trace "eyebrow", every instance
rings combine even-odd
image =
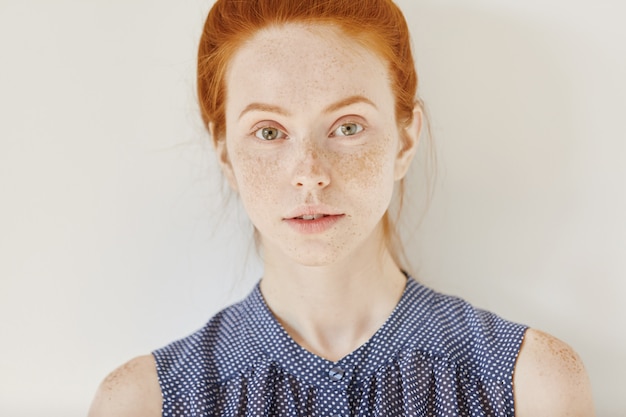
[[[324,110],[324,113],[330,113],[353,104],[360,103],[364,103],[369,105],[377,109],[377,107],[372,101],[365,97],[361,95],[354,95],[349,97],[348,97],[330,105]]]
[[[376,108],[378,107],[369,99],[361,95],[354,95],[343,99],[342,99],[330,105],[323,110],[324,113],[330,113],[353,104],[360,103],[364,103]],[[265,103],[254,102],[247,105],[245,109],[240,113],[239,118],[240,119],[247,113],[253,111],[261,111],[274,113],[286,116],[291,115],[288,111],[281,107]]]
[[[246,107],[240,114],[239,119],[240,119],[247,113],[251,111],[260,111],[280,114],[285,116],[289,115],[289,112],[282,108],[278,106],[273,105],[264,103],[259,103],[255,102],[248,105]]]

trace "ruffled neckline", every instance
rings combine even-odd
[[[368,341],[338,361],[330,361],[307,350],[295,342],[272,313],[265,301],[258,283],[243,307],[246,314],[249,339],[257,345],[270,360],[299,379],[316,386],[346,389],[352,380],[364,381],[382,367],[400,356],[410,342],[419,343],[420,338],[414,338],[410,336],[427,323],[432,310],[428,304],[433,302],[426,297],[427,289],[419,284],[409,276],[399,301],[384,323]],[[329,377],[329,373],[342,372],[341,379]],[[430,340],[428,345],[441,345]]]

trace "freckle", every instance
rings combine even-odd
[[[558,340],[552,338],[545,335],[540,335],[540,337],[544,343],[546,343],[549,350],[552,355],[560,359],[560,361],[566,368],[568,372],[575,373],[580,373],[584,372],[584,367],[575,352],[569,347]]]
[[[126,375],[132,372],[136,366],[132,361],[123,365],[108,375],[103,382],[102,386],[106,388],[107,391],[110,391],[114,389]]]

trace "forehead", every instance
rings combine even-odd
[[[367,48],[361,43],[346,35],[338,28],[328,25],[318,25],[289,24],[281,26],[271,27],[260,31],[244,43],[234,55],[229,66],[226,79],[228,93],[227,108],[244,97],[252,101],[296,101],[300,102],[325,97],[331,100],[351,95],[361,94],[371,99],[377,98],[370,96],[379,94],[381,89],[390,91],[390,83],[386,63],[372,50]]]

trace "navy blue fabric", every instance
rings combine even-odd
[[[368,342],[337,362],[328,361],[307,351],[295,343],[276,320],[265,303],[258,285],[247,298],[217,314],[201,329],[192,335],[153,352],[163,396],[163,417],[238,416],[304,416],[311,417],[342,416],[485,416],[494,417],[514,415],[512,375],[526,327],[506,321],[488,312],[474,308],[463,300],[432,291],[409,277],[401,300],[386,322]]]

